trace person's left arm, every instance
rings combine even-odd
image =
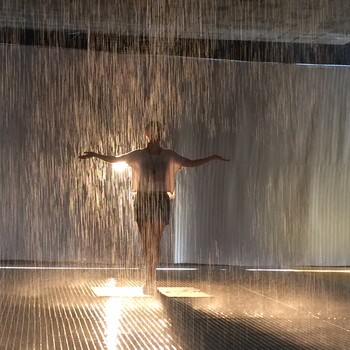
[[[196,159],[191,159],[184,157],[173,151],[172,155],[174,160],[177,165],[178,163],[179,168],[184,167],[197,167],[205,164],[211,161],[217,160],[226,161],[230,161],[218,155],[212,155],[208,157]]]
[[[211,155],[211,156],[203,158],[197,159],[189,159],[184,157],[182,164],[183,167],[197,167],[205,164],[212,161],[216,160],[225,161],[229,161],[229,159],[226,159],[221,156],[217,155]]]

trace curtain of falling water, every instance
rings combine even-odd
[[[123,265],[134,265],[139,255],[138,232],[133,220],[129,172],[116,174],[108,164],[95,160],[79,161],[76,156],[86,149],[109,154],[119,154],[144,145],[143,127],[150,118],[162,121],[166,129],[166,144],[192,159],[217,152],[231,159],[230,163],[214,163],[195,169],[187,169],[179,173],[172,228],[166,231],[164,239],[171,242],[162,250],[175,256],[175,262],[279,265],[298,264],[346,264],[349,241],[346,229],[348,222],[347,209],[349,145],[348,69],[342,68],[314,68],[282,65],[237,63],[177,58],[122,55],[16,47],[3,47],[1,52],[3,65],[2,86],[6,87],[2,96],[2,204],[2,259],[21,259],[102,262]],[[170,258],[163,255],[163,262]]]
[[[350,247],[350,241],[345,228],[349,223],[346,213],[349,207],[346,196],[349,191],[349,104],[348,69],[336,67],[305,67],[289,65],[261,64],[240,64],[232,64],[222,77],[232,76],[234,81],[229,87],[236,123],[236,130],[227,134],[220,131],[220,137],[209,142],[210,146],[228,153],[233,162],[220,174],[217,165],[196,175],[192,201],[195,205],[195,217],[202,220],[189,220],[190,213],[179,211],[178,216],[185,219],[179,222],[178,232],[197,232],[191,240],[186,233],[181,248],[177,250],[179,260],[190,260],[195,250],[197,261],[204,263],[211,261],[229,264],[275,266],[306,265],[348,265],[346,250]],[[203,132],[197,131],[196,141],[203,139]],[[183,194],[187,200],[190,196],[188,191]],[[194,128],[187,134],[196,133]],[[214,90],[221,85],[216,82]],[[219,177],[219,181],[215,182],[215,175]],[[184,143],[189,139],[183,136]]]
[[[1,127],[1,258],[6,259],[103,262],[130,266],[137,262],[139,251],[137,230],[133,220],[129,173],[116,174],[107,164],[95,160],[79,161],[76,156],[85,150],[94,150],[102,153],[119,154],[144,145],[142,134],[147,120],[154,119],[163,122],[166,130],[166,145],[191,158],[218,153],[230,158],[232,162],[210,164],[198,169],[187,169],[179,174],[172,226],[163,239],[170,239],[167,252],[174,253],[175,262],[224,263],[247,265],[330,264],[348,264],[349,239],[346,231],[349,224],[347,195],[349,188],[349,71],[345,68],[319,68],[225,62],[143,55],[121,55],[72,50],[1,46],[1,107],[2,112]],[[141,8],[129,13],[115,9],[116,21],[108,21],[107,30],[115,31],[118,23],[148,24],[149,34],[158,37],[166,34],[156,19],[164,18],[164,8],[158,4]],[[84,11],[84,7],[75,2],[59,10],[63,23],[78,22],[88,27],[93,24]],[[171,30],[176,34],[186,16],[198,16],[198,12],[187,8],[181,11],[180,21]],[[208,2],[200,9],[199,34],[206,12],[210,13],[213,9]],[[53,12],[46,18],[54,27],[58,25]]]
[[[201,72],[198,62],[189,60],[187,67],[182,68],[184,59],[155,58],[143,56],[114,56],[110,54],[48,49],[4,47],[2,51],[6,74],[3,78],[3,86],[8,87],[2,103],[5,113],[3,132],[4,155],[2,170],[5,209],[3,216],[4,231],[10,232],[4,246],[3,257],[7,259],[60,260],[94,261],[120,263],[135,263],[138,253],[138,237],[132,215],[130,189],[130,173],[115,174],[109,165],[97,160],[80,161],[76,158],[83,150],[92,150],[107,154],[120,154],[145,145],[143,130],[147,121],[154,119],[164,123],[166,131],[165,146],[173,146],[179,133],[191,123],[205,129],[204,145],[206,137],[211,137],[217,128],[216,123],[223,123],[222,130],[229,130],[230,116],[217,121],[208,113],[209,107],[205,77],[207,71]],[[183,149],[178,149],[190,156],[201,156],[201,150]],[[199,86],[193,77],[200,73]],[[10,65],[9,60],[16,63],[17,71]]]

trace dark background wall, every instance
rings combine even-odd
[[[147,121],[153,118],[162,121],[166,128],[166,145],[189,157],[201,157],[213,153],[221,154],[232,160],[228,163],[212,163],[196,169],[187,169],[178,174],[177,189],[172,223],[165,234],[163,244],[163,262],[287,266],[294,265],[349,265],[348,251],[350,247],[348,211],[350,141],[349,90],[349,69],[344,67],[321,67],[195,59],[175,57],[122,55],[74,50],[38,48],[5,45],[0,47],[1,106],[0,133],[1,156],[0,168],[1,211],[0,218],[1,260],[68,261],[133,265],[139,261],[138,232],[133,220],[129,172],[116,174],[110,166],[98,161],[79,161],[76,156],[85,150],[96,150],[104,153],[119,154],[144,145],[142,131]]]

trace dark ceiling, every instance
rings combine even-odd
[[[329,64],[350,64],[350,1],[346,0],[184,0],[133,1],[91,0],[21,0],[3,0],[0,6],[0,42],[10,44],[56,46],[79,49],[102,50],[117,52],[179,55],[211,58],[292,63]]]

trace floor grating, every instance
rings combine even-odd
[[[350,340],[349,301],[341,296],[347,296],[347,285],[343,279],[339,285],[328,279],[329,285],[323,280],[318,284],[324,288],[318,292],[299,277],[295,279],[275,275],[271,281],[271,275],[252,274],[246,271],[222,274],[218,269],[209,274],[201,269],[190,271],[158,271],[158,285],[162,288],[202,291],[212,298],[170,297],[159,294],[152,298],[135,298],[96,296],[92,288],[120,288],[141,289],[142,281],[134,270],[123,272],[114,271],[26,270],[0,270],[2,284],[0,298],[0,349],[26,350],[117,349],[182,349],[186,350],[237,349],[311,349],[344,350],[349,348]]]

